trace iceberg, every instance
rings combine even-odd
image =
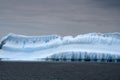
[[[84,61],[88,61],[107,62],[120,62],[120,33],[118,32],[114,32],[116,33],[94,33],[82,34],[75,37],[71,36],[66,36],[62,37],[57,35],[37,36],[31,36],[19,35],[12,33],[11,33],[4,37],[0,40],[0,60],[3,61]]]

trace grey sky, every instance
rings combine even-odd
[[[101,32],[105,33],[108,32],[120,32],[120,0],[0,0],[0,38],[11,32],[14,33],[28,35],[44,35],[57,34],[62,36],[67,35],[72,35],[74,36],[83,33],[97,32]]]

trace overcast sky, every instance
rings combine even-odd
[[[28,35],[44,35],[57,34],[62,36],[69,35],[75,36],[79,34],[94,32],[100,32],[104,33],[111,32],[120,32],[120,0],[0,0],[0,38],[8,34],[8,33],[12,33]]]

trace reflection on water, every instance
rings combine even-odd
[[[40,59],[42,58],[39,59],[39,58],[32,60],[16,60],[7,58],[3,58],[1,59],[0,57],[0,61],[15,61],[22,62],[26,61],[24,62],[28,61],[28,62],[32,61],[39,62],[120,62],[120,59],[72,59],[58,58],[44,58]]]

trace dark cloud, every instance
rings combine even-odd
[[[20,34],[31,35],[41,35],[56,34],[64,36],[65,35],[71,35],[75,36],[75,35],[83,33],[96,32],[104,32],[102,33],[111,32],[120,32],[120,0],[0,0],[0,37],[1,37],[11,32]]]
[[[120,0],[93,0],[97,5],[98,3],[100,7],[111,9],[110,8],[114,9],[112,8],[116,9],[120,9]]]

